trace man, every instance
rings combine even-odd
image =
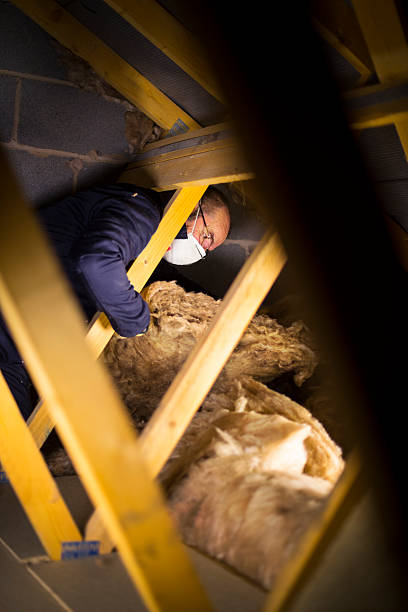
[[[171,263],[182,265],[194,263],[204,257],[207,250],[212,250],[224,242],[228,234],[230,225],[230,218],[228,208],[220,191],[213,187],[209,187],[188,219],[176,238],[170,246],[164,258]]]
[[[172,193],[162,194],[126,183],[115,183],[81,192],[38,210],[39,220],[46,231],[82,308],[85,320],[89,322],[97,310],[105,312],[113,328],[121,336],[130,337],[147,332],[150,320],[150,313],[147,305],[140,294],[134,290],[127,276],[127,269],[148,243],[159,224],[164,207]],[[220,191],[210,186],[171,246],[167,258],[173,263],[191,263],[185,258],[186,246],[193,247],[194,253],[189,255],[188,260],[204,257],[207,250],[213,250],[225,240],[229,231],[230,219],[228,207]],[[0,316],[0,368],[25,419],[31,414],[35,395],[27,371],[4,322]]]

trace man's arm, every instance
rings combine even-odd
[[[126,337],[134,336],[145,331],[149,325],[150,317],[148,306],[139,293],[135,291],[127,276],[126,267],[143,249],[159,224],[159,214],[153,206],[149,208],[144,198],[139,208],[136,199],[130,203],[121,201],[111,200],[96,213],[81,237],[75,244],[70,254],[72,262],[80,276],[89,296],[98,310],[105,312],[114,330],[120,335]]]

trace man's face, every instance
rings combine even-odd
[[[230,226],[230,217],[227,207],[222,207],[224,208],[217,209],[211,213],[204,213],[206,223],[205,227],[203,216],[199,213],[193,234],[196,239],[205,250],[213,250],[224,242],[228,234]],[[191,232],[195,221],[189,220],[186,222],[187,232]]]

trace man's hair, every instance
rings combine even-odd
[[[229,214],[229,207],[228,202],[221,191],[215,187],[211,186],[207,188],[207,189],[201,199],[201,204],[204,214],[210,214],[214,211],[222,208],[226,208]],[[196,206],[194,210],[189,217],[189,220],[193,220],[195,218],[197,210]]]

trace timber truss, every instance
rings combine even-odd
[[[20,500],[31,523],[51,560],[60,559],[67,544],[100,540],[101,523],[117,549],[130,576],[150,610],[210,610],[210,605],[170,520],[162,494],[154,479],[175,447],[249,323],[285,264],[286,256],[278,235],[269,229],[232,284],[208,332],[199,341],[162,400],[142,435],[138,439],[122,404],[98,358],[114,333],[104,314],[98,314],[86,333],[86,343],[78,309],[60,272],[2,154],[2,187],[5,201],[13,204],[0,210],[1,254],[0,298],[3,312],[42,398],[28,422],[24,422],[4,380],[0,378],[0,454],[2,467]],[[65,46],[90,63],[101,76],[168,133],[181,124],[186,132],[148,145],[125,170],[121,178],[125,181],[158,190],[176,189],[170,206],[153,238],[127,273],[136,291],[141,291],[168,247],[210,183],[253,181],[255,174],[243,155],[229,124],[202,127],[53,0],[14,0],[14,4]],[[392,94],[400,85],[408,82],[408,49],[393,1],[353,0],[354,12],[345,1],[315,2],[316,29],[361,73],[360,88],[348,93],[345,99],[368,99],[357,109],[350,109],[350,127],[359,130],[394,122],[406,154],[408,150],[408,100]],[[221,102],[223,97],[199,46],[188,32],[154,0],[106,0],[109,5]],[[97,512],[85,534],[81,534],[45,463],[39,450],[55,425]],[[291,574],[272,592],[264,610],[278,610],[349,491],[359,471],[358,464],[349,459],[344,476],[336,488],[318,530],[309,535]],[[380,90],[390,92],[389,102],[370,105],[370,93]],[[364,87],[364,83],[376,72],[381,84]],[[102,541],[100,551],[109,550],[109,543]]]

